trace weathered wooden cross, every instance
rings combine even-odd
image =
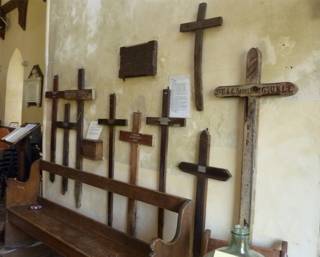
[[[183,171],[187,173],[191,174],[197,177],[197,183],[195,209],[194,232],[193,255],[195,257],[202,257],[202,246],[204,238],[205,228],[206,215],[207,195],[208,179],[213,179],[221,181],[225,181],[229,179],[231,175],[229,171],[225,169],[217,168],[213,167],[209,167],[210,145],[210,135],[208,130],[203,130],[200,135],[199,148],[199,164],[194,164],[185,162],[181,162],[178,167]]]
[[[181,24],[180,28],[180,32],[196,32],[195,40],[194,61],[194,79],[195,97],[195,101],[196,107],[198,111],[203,111],[204,107],[203,93],[202,70],[203,45],[204,30],[210,28],[221,26],[223,23],[223,18],[221,17],[213,18],[209,19],[205,19],[207,7],[207,3],[202,3],[199,5],[197,21],[188,23]]]
[[[50,159],[51,162],[55,162],[56,142],[57,117],[58,105],[57,100],[59,99],[72,100],[77,102],[77,119],[74,125],[77,133],[76,138],[76,169],[82,169],[82,163],[81,146],[83,138],[83,129],[84,107],[84,101],[94,99],[94,91],[91,89],[84,89],[85,85],[85,69],[78,69],[78,90],[72,90],[58,91],[58,78],[59,77],[55,76],[54,81],[54,86],[53,91],[45,93],[46,98],[50,98],[53,100],[52,107],[51,147]],[[80,182],[76,181],[75,184],[75,197],[76,207],[81,208],[82,185]],[[54,183],[54,177],[52,174],[49,179]]]
[[[108,177],[112,179],[114,178],[114,163],[115,141],[115,127],[118,126],[127,126],[127,120],[125,119],[116,119],[116,95],[111,93],[110,97],[109,118],[110,119],[98,119],[98,124],[100,125],[104,125],[109,127],[109,142],[108,163]],[[109,226],[112,226],[113,220],[113,194],[110,192],[108,192],[107,222]]]
[[[158,188],[160,192],[166,192],[166,179],[167,157],[168,148],[169,132],[169,127],[171,126],[180,127],[184,127],[186,124],[186,119],[182,118],[170,118],[170,89],[163,90],[162,109],[162,117],[147,117],[146,122],[147,124],[160,126],[161,130],[160,152],[159,175],[159,183]],[[162,238],[163,234],[164,218],[164,210],[159,208],[158,219],[158,237]]]
[[[256,48],[252,48],[249,52],[247,57],[246,78],[246,85],[228,86],[217,87],[214,92],[217,97],[241,97],[245,98],[245,115],[244,120],[243,143],[242,166],[241,206],[240,209],[240,224],[246,223],[252,227],[253,221],[254,201],[256,174],[256,162],[257,148],[256,150],[258,131],[259,109],[259,97],[266,96],[290,96],[297,93],[298,89],[294,84],[289,82],[271,83],[265,84],[261,83],[261,71],[262,59],[260,50]]]
[[[6,16],[8,13],[16,9],[18,9],[18,19],[19,24],[23,30],[26,30],[27,10],[28,4],[28,0],[11,0],[6,2],[5,4],[1,5],[1,0],[0,1],[0,37],[5,40],[6,26],[7,28]]]
[[[136,185],[137,181],[138,171],[139,149],[139,145],[152,146],[152,139],[153,139],[152,135],[148,135],[139,133],[141,126],[141,113],[136,111],[133,115],[133,119],[132,132],[120,131],[120,140],[131,143],[130,156],[130,176],[129,183],[135,185]],[[136,203],[133,199],[128,199],[128,204],[127,227],[127,233],[132,236],[135,236],[136,230]]]

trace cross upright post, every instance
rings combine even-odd
[[[108,177],[112,179],[114,178],[114,163],[115,141],[115,127],[118,126],[127,126],[127,120],[125,119],[116,119],[116,95],[111,93],[110,97],[109,118],[110,119],[98,119],[98,124],[101,125],[108,126],[109,128],[109,142],[108,163]],[[107,218],[107,222],[109,226],[112,226],[113,222],[113,194],[110,192],[108,192],[108,197]]]
[[[130,174],[129,183],[135,185],[137,184],[138,169],[139,153],[139,145],[152,146],[152,142],[153,138],[152,135],[140,134],[141,124],[141,112],[134,112],[133,117],[132,132],[120,131],[120,140],[130,143],[131,147],[130,148]],[[135,236],[136,230],[136,203],[133,199],[128,199],[128,204],[127,227],[127,231],[130,236]]]
[[[197,21],[188,23],[181,24],[180,28],[180,32],[195,32],[195,39],[194,62],[194,77],[195,97],[195,101],[196,107],[198,111],[203,111],[204,107],[203,92],[202,69],[203,48],[203,44],[204,30],[207,29],[222,26],[223,22],[223,17],[218,17],[209,19],[205,19],[207,7],[207,3],[200,3],[198,11]]]
[[[160,148],[160,152],[159,175],[159,183],[158,188],[160,192],[166,192],[166,180],[167,158],[168,147],[169,133],[169,127],[173,126],[176,127],[185,127],[186,123],[186,119],[182,118],[170,118],[170,89],[163,89],[162,108],[162,117],[147,117],[145,122],[149,125],[153,125],[160,126],[161,131]],[[162,238],[163,234],[164,218],[164,210],[159,208],[158,219],[158,237]]]
[[[261,73],[262,57],[260,50],[256,48],[252,48],[248,53],[247,57],[246,74],[246,85],[224,86],[218,87],[214,90],[214,94],[218,97],[240,97],[245,99],[245,111],[243,135],[242,169],[241,199],[240,214],[240,224],[244,224],[248,225],[252,228],[253,221],[254,201],[256,178],[256,167],[257,145],[259,114],[259,97],[276,96],[290,96],[296,94],[298,90],[297,86],[290,82],[268,83],[261,83]]]
[[[213,179],[221,181],[226,181],[232,176],[228,170],[209,166],[210,146],[210,140],[211,138],[208,130],[203,130],[200,135],[198,164],[194,164],[185,162],[181,162],[178,167],[184,172],[188,173],[197,177],[195,210],[194,231],[193,256],[196,257],[202,257],[202,246],[204,243],[205,227],[206,215],[207,195],[208,179]]]

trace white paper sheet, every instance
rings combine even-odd
[[[237,256],[232,254],[226,253],[219,251],[216,250],[214,254],[214,257],[234,257]]]
[[[169,86],[171,90],[171,100],[170,117],[185,118],[190,118],[190,85],[191,85],[190,81],[190,77],[185,75],[181,75],[177,76],[171,76],[169,79]]]
[[[86,139],[97,140],[99,139],[102,132],[103,127],[100,125],[98,125],[98,121],[92,121],[92,123],[91,121],[87,132]]]

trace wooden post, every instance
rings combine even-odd
[[[109,127],[109,142],[108,163],[108,178],[114,178],[114,163],[115,141],[115,126],[127,126],[127,120],[123,119],[116,119],[116,95],[111,93],[110,97],[109,118],[110,119],[98,119],[98,124],[100,125],[104,125]],[[113,194],[112,192],[108,192],[108,196],[107,217],[107,222],[109,226],[112,226],[113,222]]]
[[[69,164],[69,129],[64,129],[63,140],[63,164],[64,166],[68,166]],[[70,104],[65,104],[64,117],[64,122],[66,126],[70,121]],[[65,194],[67,192],[68,188],[68,178],[64,177],[62,177],[62,186],[61,190],[62,194]]]
[[[138,167],[139,153],[139,145],[152,146],[152,139],[153,139],[151,135],[141,134],[139,133],[141,126],[141,113],[136,111],[133,115],[133,119],[132,132],[120,131],[120,140],[122,141],[129,142],[131,146],[130,153],[130,176],[129,183],[135,185],[137,184]],[[136,230],[136,202],[132,199],[128,199],[128,205],[127,228],[127,233],[132,236],[135,236]]]
[[[256,177],[256,161],[257,151],[256,147],[257,143],[259,116],[259,102],[258,98],[264,96],[290,96],[297,93],[298,89],[295,85],[289,82],[271,83],[265,84],[261,83],[261,52],[256,48],[252,48],[249,52],[247,57],[246,76],[246,85],[224,86],[216,88],[214,92],[217,97],[241,97],[245,98],[245,111],[243,137],[242,170],[241,200],[240,215],[240,224],[248,224],[252,229],[253,221],[254,201]]]
[[[196,107],[198,111],[203,111],[204,107],[203,93],[202,70],[203,43],[204,30],[210,28],[216,27],[218,26],[222,26],[223,22],[223,18],[219,17],[210,19],[205,19],[207,7],[207,3],[202,3],[199,5],[197,21],[188,23],[181,24],[180,28],[180,32],[195,32],[196,36],[195,37],[194,65],[194,79],[195,95],[195,99]]]
[[[191,174],[197,177],[196,198],[194,228],[194,233],[193,256],[196,257],[202,257],[202,246],[204,242],[205,225],[206,217],[207,191],[208,179],[213,179],[221,181],[225,181],[229,179],[231,175],[229,171],[221,168],[209,167],[210,145],[210,135],[208,130],[203,130],[200,136],[199,149],[199,163],[197,164],[188,163],[184,162],[180,163],[178,167],[183,171],[187,173]]]
[[[152,125],[160,126],[161,131],[160,150],[159,176],[159,184],[158,188],[160,192],[166,192],[166,180],[167,158],[168,147],[169,133],[169,127],[171,126],[180,127],[184,127],[187,121],[183,118],[170,118],[170,89],[163,90],[162,107],[162,117],[147,117],[146,122],[147,124]],[[164,210],[159,208],[158,219],[158,237],[161,238],[163,237],[164,215]]]

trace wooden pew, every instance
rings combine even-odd
[[[14,180],[8,180],[7,197],[7,207],[8,225],[17,228],[22,232],[42,242],[60,255],[67,257],[168,257],[190,257],[191,219],[192,215],[191,201],[185,199],[132,185],[95,175],[86,172],[43,161],[38,161],[33,164],[29,180],[25,183]],[[155,239],[149,244],[114,229],[43,198],[39,197],[40,170],[47,171],[54,174],[72,179],[91,186],[105,190],[139,201],[172,211],[178,214],[178,221],[176,233],[174,239],[170,242],[165,242],[160,239]],[[31,210],[30,206],[34,204],[38,204],[42,205],[42,209],[38,210]]]
[[[261,254],[266,257],[287,257],[287,254],[288,244],[286,241],[282,241],[280,247],[268,248],[267,248],[252,246],[253,249]],[[211,231],[207,230],[205,233],[205,244],[204,242],[202,253],[203,251],[203,255],[207,253],[222,247],[228,246],[228,242],[223,240],[214,239],[210,238]]]

